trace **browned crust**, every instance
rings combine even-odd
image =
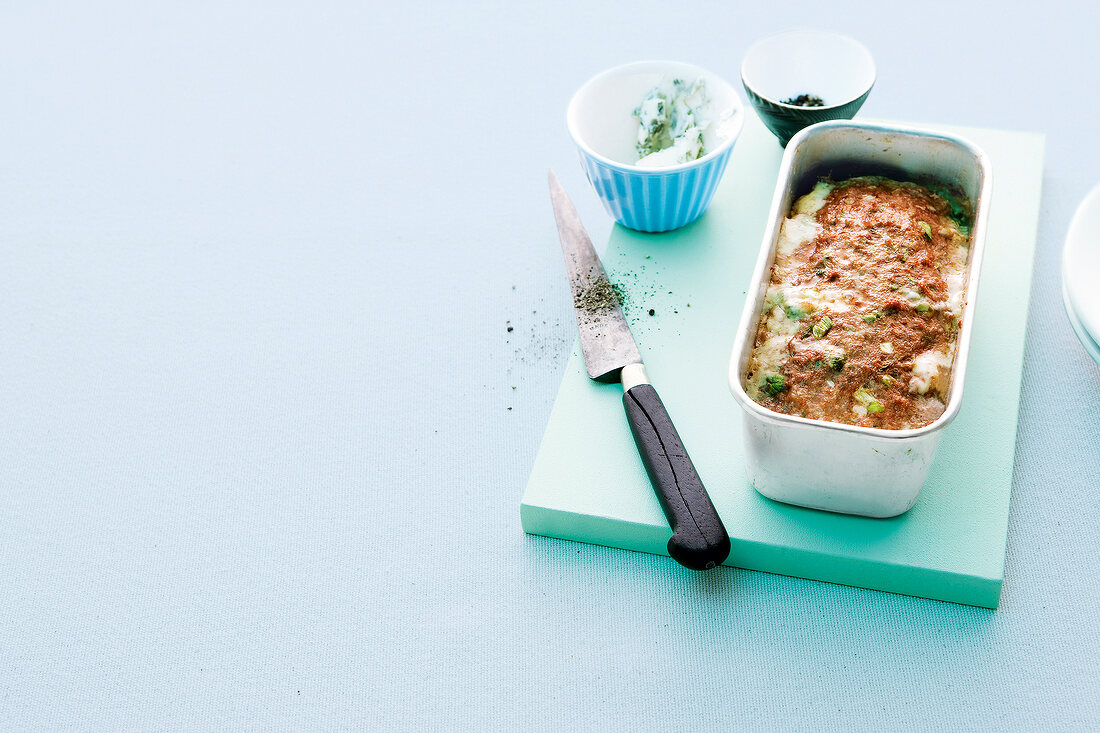
[[[818,236],[797,248],[784,268],[783,284],[829,284],[855,293],[846,312],[817,311],[803,319],[801,331],[788,343],[789,358],[780,370],[785,387],[775,395],[761,394],[758,401],[774,411],[816,419],[887,429],[912,428],[931,423],[944,411],[943,395],[911,395],[909,388],[914,357],[923,352],[950,344],[956,339],[960,317],[942,309],[949,293],[941,272],[960,236],[947,201],[924,187],[882,179],[861,178],[837,184],[815,216],[821,230]],[[861,416],[852,411],[852,394],[861,389],[872,391],[881,408]],[[827,315],[833,322],[825,336],[817,338],[811,329]],[[767,312],[757,328],[756,347],[767,338]],[[846,356],[839,371],[828,359],[837,348]],[[922,296],[921,303],[914,303],[899,294],[908,288]],[[890,343],[892,353],[885,353],[880,345]],[[777,268],[773,268],[773,284],[777,281]]]

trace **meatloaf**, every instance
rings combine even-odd
[[[810,192],[797,200],[781,227],[773,268],[744,385],[751,399],[774,411],[819,420],[888,429],[918,428],[936,420],[944,411],[959,328],[963,317],[971,214],[967,201],[944,188],[874,177],[859,177],[837,182],[822,179]]]

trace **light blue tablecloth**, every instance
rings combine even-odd
[[[1069,12],[1054,4],[983,9],[807,3],[633,8],[564,1],[529,8],[503,3],[447,8],[429,4],[5,4],[0,7],[0,711],[0,728],[16,730],[369,730],[1094,729],[1100,726],[1097,525],[1100,518],[1100,372],[1076,342],[1061,307],[1059,270],[1062,241],[1075,205],[1100,178],[1100,154],[1090,138],[1100,113],[1095,10]],[[667,559],[523,535],[517,508],[575,332],[544,182],[547,167],[556,168],[599,245],[611,227],[584,181],[562,119],[570,92],[595,71],[629,60],[659,56],[696,62],[736,82],[741,54],[756,37],[797,24],[843,29],[864,40],[878,60],[878,82],[864,110],[867,116],[1046,132],[1044,200],[1035,268],[1004,593],[998,612],[743,571],[688,574]]]

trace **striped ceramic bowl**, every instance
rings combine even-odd
[[[771,36],[759,41],[746,53],[741,70],[742,82],[747,95],[764,124],[776,135],[781,145],[785,146],[793,135],[807,126],[828,120],[852,118],[867,98],[875,81],[875,64],[869,51],[860,43],[846,36],[830,32],[813,30],[795,30]],[[803,95],[817,97],[823,106],[805,106],[793,102]]]
[[[697,219],[709,206],[743,124],[744,111],[736,92],[730,85],[710,72],[688,64],[663,61],[648,61],[628,64],[605,71],[587,82],[574,94],[567,111],[567,127],[578,148],[582,165],[590,182],[610,215],[624,227],[647,232],[661,232],[677,229]],[[670,83],[675,78],[691,83],[702,78],[705,83],[707,102],[699,109],[699,118],[708,121],[704,134],[704,155],[690,162],[664,167],[640,167],[634,164],[637,158],[635,147],[638,125],[633,112],[654,87]]]

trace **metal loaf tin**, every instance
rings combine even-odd
[[[838,121],[820,123],[799,132],[787,146],[780,168],[767,227],[736,336],[728,371],[730,389],[743,412],[745,460],[749,478],[756,490],[774,500],[829,511],[875,517],[897,516],[912,507],[928,474],[939,439],[959,410],[963,392],[993,179],[987,156],[972,143],[954,136],[933,131],[858,122]],[[773,412],[750,399],[742,385],[756,337],[763,302],[770,279],[780,227],[796,199],[809,191],[820,177],[829,175],[837,181],[859,175],[880,175],[919,183],[936,182],[960,188],[974,206],[964,312],[957,342],[945,412],[934,423],[917,429],[891,430],[820,421]]]

